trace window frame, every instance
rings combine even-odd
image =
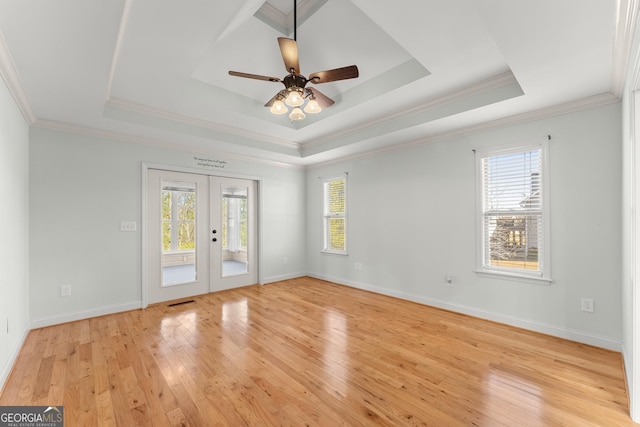
[[[348,239],[347,235],[348,225],[348,185],[347,174],[325,179],[322,182],[322,211],[323,233],[323,248],[321,252],[325,253],[341,255],[348,255]],[[344,194],[343,199],[344,209],[344,213],[340,214],[333,214],[329,211],[327,189],[329,184],[338,181],[344,181]],[[344,233],[343,237],[344,241],[344,250],[338,250],[329,248],[330,235],[330,231],[327,225],[330,218],[342,218],[344,221]]]
[[[478,275],[492,277],[502,278],[548,285],[552,282],[551,273],[551,235],[549,178],[549,143],[548,138],[540,138],[533,141],[497,147],[491,147],[475,150],[476,156],[476,265],[475,271]],[[538,270],[531,270],[502,266],[493,266],[485,264],[486,252],[488,245],[485,234],[485,228],[483,160],[487,158],[496,157],[512,154],[525,153],[539,149],[540,155],[540,175],[542,229],[541,233],[542,245],[538,248]]]

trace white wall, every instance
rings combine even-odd
[[[30,251],[31,313],[32,325],[38,326],[100,314],[139,307],[141,302],[141,162],[198,168],[208,173],[217,169],[198,166],[194,156],[227,162],[222,172],[261,177],[263,190],[263,245],[262,276],[265,282],[303,275],[306,269],[304,253],[305,221],[304,170],[248,162],[211,154],[204,154],[102,139],[36,128],[32,128],[30,158],[31,247]],[[119,227],[122,220],[138,222],[138,232],[120,232]],[[60,287],[64,283],[72,286],[72,296],[60,298]],[[286,255],[288,264],[282,264]]]
[[[29,231],[28,227],[29,209],[28,197],[29,187],[29,167],[28,162],[29,144],[29,129],[3,80],[0,79],[0,179],[3,189],[3,199],[0,203],[0,224],[2,224],[2,243],[0,247],[0,387],[4,384],[28,330],[29,312],[29,259]]]
[[[623,174],[622,197],[622,275],[621,279],[622,289],[622,351],[628,388],[631,418],[636,422],[640,422],[640,340],[640,328],[636,319],[640,312],[640,294],[637,290],[640,262],[637,249],[640,243],[638,232],[638,224],[640,224],[640,214],[638,207],[640,186],[638,168],[640,161],[640,91],[640,33],[635,32],[630,54],[622,103],[623,162],[622,167]],[[637,20],[635,28],[639,27]]]
[[[308,268],[311,275],[350,285],[454,310],[617,350],[621,348],[621,189],[621,105],[617,103],[569,114],[450,140],[436,142],[309,169],[307,175]],[[502,145],[549,135],[553,138],[550,143],[551,229],[552,285],[544,285],[481,277],[475,274],[475,173],[473,148]],[[320,177],[330,177],[348,171],[348,256],[322,254],[322,198]],[[595,299],[595,314],[580,311],[580,297]],[[446,274],[454,275],[454,287],[446,287]],[[354,269],[354,262],[363,263],[362,272]]]

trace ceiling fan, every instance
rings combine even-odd
[[[284,114],[288,112],[286,105],[294,108],[288,117],[293,121],[305,119],[305,113],[318,113],[324,108],[330,107],[336,102],[326,96],[316,89],[306,87],[307,83],[318,84],[355,78],[360,75],[356,65],[349,66],[312,73],[308,78],[301,74],[299,63],[296,28],[297,22],[296,0],[294,0],[294,39],[279,37],[278,41],[280,50],[286,70],[289,74],[282,78],[273,77],[233,71],[227,72],[232,76],[282,83],[285,88],[281,90],[264,105],[270,107],[270,111],[275,114]],[[300,107],[309,99],[303,111]]]

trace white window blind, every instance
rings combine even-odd
[[[347,249],[346,242],[346,178],[338,178],[325,181],[323,185],[324,204],[324,211],[323,215],[324,225],[324,251],[345,254]]]
[[[544,144],[522,148],[484,153],[480,155],[479,167],[481,186],[480,238],[481,244],[478,268],[482,271],[542,278],[548,278],[548,228],[545,201],[546,195],[544,190],[546,177],[544,171]]]

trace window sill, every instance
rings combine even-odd
[[[348,254],[348,252],[344,251],[338,251],[326,250],[322,250],[321,253],[329,254],[334,255],[338,255],[347,256]]]
[[[538,277],[527,275],[515,273],[498,271],[484,270],[474,270],[477,275],[483,277],[487,277],[500,279],[505,280],[512,280],[521,282],[530,283],[541,285],[550,285],[553,280],[547,277]]]
[[[195,249],[186,249],[184,250],[173,250],[163,251],[162,253],[163,255],[167,255],[186,254],[195,253]]]

